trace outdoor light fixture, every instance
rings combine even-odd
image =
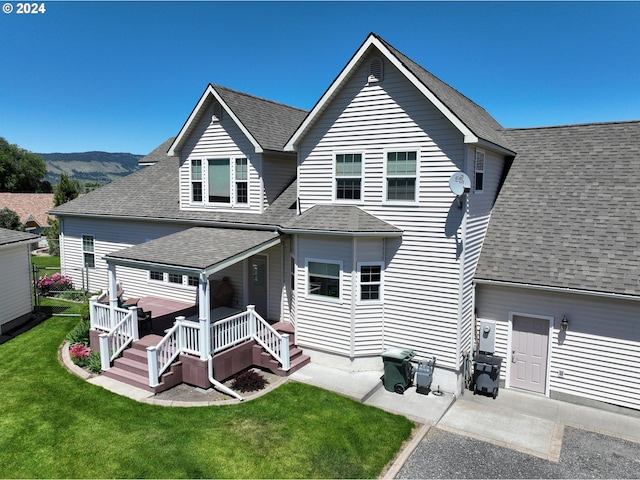
[[[569,323],[567,318],[566,315],[563,315],[561,322],[561,329],[564,333],[565,332],[569,329],[568,328]]]

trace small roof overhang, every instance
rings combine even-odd
[[[110,265],[195,275],[210,275],[280,243],[280,236],[277,232],[269,231],[200,227],[196,227],[105,255],[105,261]]]
[[[282,233],[297,234],[338,235],[368,237],[402,237],[402,230],[368,213],[356,206],[324,204],[325,205],[316,205],[304,212],[289,224],[281,228]]]

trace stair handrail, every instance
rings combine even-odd
[[[123,317],[108,333],[103,333],[99,335],[99,344],[102,370],[108,370],[111,366],[111,362],[120,355],[122,351],[139,338],[137,312],[135,307],[131,307],[127,313]],[[126,312],[122,309],[117,309],[120,314]]]
[[[281,363],[283,371],[289,370],[290,366],[289,343],[289,334],[281,334],[276,330],[253,309],[248,309],[255,320],[255,330],[254,339],[259,344],[276,360]]]
[[[174,360],[180,355],[182,342],[180,341],[181,323],[179,320],[183,320],[185,317],[177,317],[174,326],[170,328],[160,342],[156,345],[147,347],[147,357],[149,373],[149,377],[150,387],[158,386],[160,376],[166,371]]]

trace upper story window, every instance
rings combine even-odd
[[[235,160],[235,174],[236,196],[236,203],[241,204],[248,204],[248,162],[246,158],[239,158]]]
[[[362,154],[356,153],[350,153],[348,154],[336,154],[335,159],[335,197],[339,200],[360,200],[362,195]]]
[[[417,151],[405,151],[403,152],[388,152],[386,160],[386,201],[392,201],[415,202],[417,189]]]
[[[475,157],[475,178],[474,189],[475,193],[483,193],[484,184],[484,175],[485,155],[485,151],[476,148]]]
[[[82,246],[84,261],[84,267],[90,268],[94,268],[95,266],[94,238],[94,236],[88,235],[82,235]]]
[[[193,202],[203,202],[202,175],[202,160],[198,159],[192,159],[191,162],[190,177],[191,175],[191,197]]]
[[[207,180],[208,186],[208,203],[230,203],[231,199],[230,184],[231,186],[230,175],[230,159],[226,158],[224,159],[209,159],[208,162]]]
[[[247,157],[233,158],[191,159],[189,164],[190,172],[190,198],[192,204],[221,204],[247,206],[249,202],[249,163]]]

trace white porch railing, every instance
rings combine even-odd
[[[288,370],[290,366],[289,351],[289,338],[288,334],[281,335],[258,314],[253,306],[249,305],[246,311],[218,321],[211,325],[207,333],[204,320],[198,323],[187,320],[183,317],[177,317],[176,322],[158,345],[147,348],[150,387],[157,386],[161,375],[181,353],[197,355],[205,359],[211,354],[217,353],[246,341],[253,339],[269,352],[282,366],[282,370]],[[207,350],[206,345],[211,345]]]
[[[111,363],[126,347],[139,338],[137,312],[135,307],[127,310],[116,308],[116,318],[122,318],[109,332],[100,334],[99,341],[102,370],[107,370],[111,367]]]
[[[184,319],[186,318],[182,316],[176,318],[176,322],[172,328],[168,330],[164,338],[155,346],[147,347],[147,357],[149,369],[149,385],[153,387],[158,385],[160,376],[166,371],[174,360],[182,353],[197,355],[201,354],[200,345],[201,345],[200,324]]]

